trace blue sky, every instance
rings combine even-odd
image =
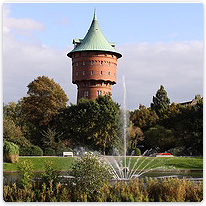
[[[53,79],[60,84],[65,91],[71,103],[76,103],[76,94],[77,90],[76,86],[71,83],[71,60],[65,56],[73,48],[72,41],[75,38],[83,38],[87,32],[91,23],[93,16],[94,8],[96,8],[97,16],[101,30],[109,42],[115,42],[117,51],[121,52],[123,56],[118,62],[117,79],[117,83],[112,89],[113,99],[121,104],[122,102],[122,76],[125,75],[127,90],[127,103],[128,109],[132,110],[138,108],[139,104],[143,104],[148,107],[152,101],[152,97],[162,84],[165,88],[172,102],[182,102],[192,100],[197,93],[203,94],[203,5],[200,3],[11,3],[4,4],[3,19],[3,78],[4,82],[3,89],[3,100],[6,104],[10,101],[16,101],[27,94],[27,85],[35,78],[40,75],[45,75]]]
[[[96,8],[99,23],[106,38],[113,39],[118,44],[148,42],[156,42],[161,41],[165,42],[174,41],[203,40],[203,8],[202,4],[186,3],[67,3],[15,3],[11,4],[12,16],[18,18],[30,18],[43,23],[45,26],[45,30],[35,33],[41,40],[43,44],[59,47],[65,47],[65,45],[70,44],[73,38],[83,37],[86,33],[90,25],[93,14],[94,8]]]

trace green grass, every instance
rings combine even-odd
[[[151,157],[147,158],[148,157],[141,157],[140,161],[139,161],[135,168],[136,169],[140,162],[140,168],[138,169],[143,169],[145,166],[145,170],[146,169],[152,166],[158,167],[156,166],[164,166],[169,169],[171,168],[178,169],[203,169],[203,158],[201,157],[159,157],[155,158]],[[44,171],[44,162],[49,160],[53,162],[56,166],[57,170],[61,171],[65,171],[71,169],[71,165],[74,161],[75,157],[19,157],[19,162],[17,163],[3,163],[3,171],[17,171],[17,165],[21,162],[26,160],[30,160],[33,163],[35,171]],[[135,163],[137,159],[137,157],[132,157],[131,160],[130,168],[132,168]],[[127,159],[127,164],[129,161],[129,156]],[[141,163],[144,159],[145,160],[142,164]]]
[[[203,169],[203,158],[201,157],[141,157],[139,162],[138,163],[135,168],[137,168],[138,165],[140,165],[140,169],[144,168],[147,169],[153,167],[164,167],[170,169]],[[134,165],[137,159],[136,158],[132,158],[130,169]],[[127,162],[129,162],[129,158],[127,158]],[[142,164],[140,163],[143,162]]]
[[[71,167],[72,162],[74,161],[74,157],[19,157],[19,162],[17,163],[3,163],[3,171],[17,171],[17,166],[20,162],[25,161],[31,161],[33,164],[35,171],[44,171],[44,165],[45,161],[52,161],[58,170],[62,171],[67,170],[69,170]]]

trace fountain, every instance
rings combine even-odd
[[[132,156],[127,156],[127,140],[126,142],[127,136],[127,132],[126,134],[127,126],[127,121],[126,100],[126,88],[125,79],[124,75],[122,79],[123,85],[123,89],[124,93],[123,100],[123,133],[124,147],[124,151],[123,156],[117,155],[119,156],[112,156],[108,157],[106,156],[103,157],[106,164],[108,164],[111,168],[111,172],[113,176],[113,179],[118,180],[128,180],[134,178],[140,177],[143,174],[152,170],[160,168],[160,166],[157,167],[158,164],[163,162],[162,161],[162,160],[158,162],[156,158],[155,157],[151,158],[152,155],[145,157],[144,158],[145,154],[151,151],[152,150],[146,150],[142,156],[144,157],[140,157],[139,156],[131,167],[131,164],[133,155],[133,151],[130,155]],[[156,163],[152,164],[155,159],[156,159]],[[127,165],[127,161],[128,157],[129,157],[129,160]],[[162,164],[161,163],[161,168],[162,168]],[[148,158],[150,158],[149,160],[148,162]]]

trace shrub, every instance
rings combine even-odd
[[[72,152],[73,150],[71,148],[67,147],[60,147],[62,148],[57,148],[56,151],[56,155],[59,156],[63,156],[63,152]]]
[[[135,149],[135,154],[136,156],[140,156],[141,154],[141,150],[138,148]]]
[[[43,156],[43,151],[40,147],[33,145],[29,147],[20,147],[20,156]]]
[[[26,187],[28,188],[32,186],[32,179],[34,176],[34,171],[33,164],[29,161],[22,161],[24,162],[20,162],[17,166],[17,170],[20,176],[19,181],[20,188],[21,187]]]
[[[6,162],[13,163],[18,162],[19,151],[19,147],[15,144],[12,142],[4,141],[3,144],[3,161]]]
[[[73,163],[72,168],[71,175],[75,178],[73,179],[74,191],[74,199],[78,198],[82,199],[84,199],[87,195],[90,200],[91,201],[95,201],[96,197],[100,194],[100,190],[103,185],[109,181],[112,177],[110,170],[112,168],[109,168],[107,164],[106,166],[103,161],[97,156],[91,155],[93,154],[89,152],[89,153],[82,156],[81,159],[75,159],[77,160]]]
[[[49,161],[45,161],[45,171],[46,172],[42,173],[41,177],[41,181],[47,185],[48,187],[52,182],[52,185],[56,185],[54,184],[58,183],[59,177],[58,178],[59,174],[59,173],[56,168],[53,162]]]
[[[55,156],[56,154],[54,149],[50,148],[45,148],[44,152],[44,156]]]

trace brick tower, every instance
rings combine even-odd
[[[96,13],[94,10],[94,17],[91,25],[84,39],[73,39],[74,49],[66,55],[72,59],[72,83],[77,85],[78,89],[77,101],[83,97],[90,99],[96,99],[100,95],[111,94],[111,86],[116,83],[116,75],[117,59],[123,56],[115,50],[115,43],[110,43],[106,40],[101,31],[96,17]]]

